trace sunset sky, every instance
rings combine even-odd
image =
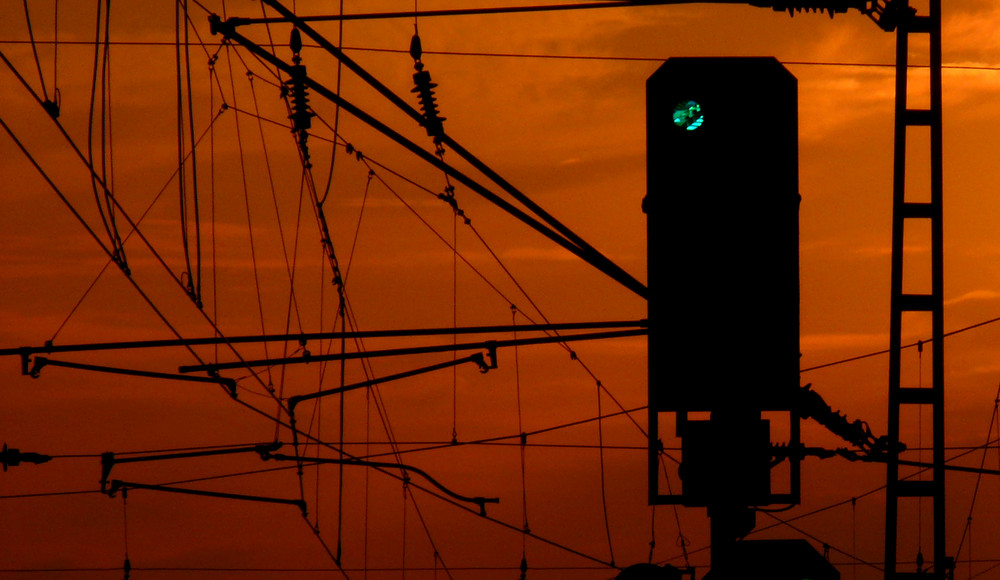
[[[669,353],[648,353],[645,336],[569,343],[502,348],[487,374],[468,364],[356,391],[297,405],[298,428],[333,447],[299,446],[307,456],[336,459],[339,445],[352,456],[415,466],[458,495],[500,498],[480,518],[477,506],[448,499],[417,473],[405,487],[396,470],[330,465],[303,469],[251,453],[118,464],[110,479],[307,502],[307,519],[295,506],[135,489],[111,498],[99,493],[102,452],[124,457],[283,442],[282,454],[294,455],[290,430],[274,422],[283,399],[453,360],[449,352],[337,362],[223,370],[238,386],[235,400],[219,385],[46,366],[36,379],[22,375],[19,356],[0,357],[0,443],[55,457],[48,464],[12,466],[0,476],[0,578],[120,578],[127,554],[134,578],[518,578],[523,556],[529,579],[610,579],[624,566],[649,561],[709,570],[709,529],[705,509],[646,506],[647,360],[673,364]],[[184,51],[176,52],[175,3],[164,0],[111,3],[109,73],[91,102],[100,1],[58,2],[29,1],[36,62],[23,1],[0,2],[0,103],[0,226],[0,348],[163,339],[339,331],[337,292],[274,68],[209,31],[208,16],[276,16],[256,1],[189,1],[190,85]],[[775,56],[799,81],[801,368],[806,369],[888,348],[894,38],[860,13],[790,15],[745,5],[681,5],[417,19],[425,68],[432,76],[446,133],[634,277],[646,282],[646,79],[670,56]],[[335,106],[310,90],[312,173],[346,289],[351,325],[360,330],[638,320],[647,316],[647,302],[452,179],[467,224],[437,195],[448,186],[443,173],[341,110],[334,158]],[[1000,318],[1000,235],[997,231],[1000,130],[1000,4],[986,0],[954,0],[944,6],[945,331]],[[758,517],[753,538],[806,538],[847,578],[882,578],[885,468],[881,464],[810,458],[803,461],[802,506]],[[1000,323],[951,336],[945,344],[947,456],[970,452],[955,463],[1000,470],[995,403],[1000,382]],[[947,478],[947,551],[958,558],[956,578],[1000,578],[997,477],[955,473]],[[413,107],[412,18],[358,21],[317,23],[317,30]],[[173,374],[183,365],[337,353],[341,343],[318,341],[51,354],[51,360]],[[801,374],[834,408],[886,433],[888,357],[880,355]],[[197,138],[195,161],[185,163],[189,242],[194,254],[194,182],[197,178],[202,248],[202,311],[187,295],[178,179],[178,69],[182,74],[184,156]],[[426,131],[345,68],[339,94],[433,154]],[[122,207],[114,213],[132,280],[113,264],[81,221],[107,246],[109,241],[86,163],[90,138],[96,167]],[[912,572],[919,544],[930,560],[930,503],[906,510],[898,570]],[[766,341],[768,328],[721,327],[711,348],[719,366],[750,341]],[[289,24],[252,24],[237,29],[290,63]],[[338,62],[306,38],[301,57],[310,77],[335,91]],[[453,343],[447,336],[365,339],[364,351]],[[903,379],[913,386],[930,384],[930,356],[903,353]],[[929,417],[906,417],[903,428],[910,448],[930,446]],[[59,90],[64,136],[16,75],[40,96]],[[346,13],[414,10],[412,1],[347,2]],[[806,421],[803,443],[833,449],[847,444]],[[669,389],[710,385],[713,368],[686,377],[671,368]],[[518,2],[418,1],[418,9],[512,6]],[[929,254],[929,238],[919,233],[905,240],[917,272]],[[339,2],[288,2],[300,15],[337,14]],[[449,150],[443,158],[495,192],[501,191]],[[914,105],[926,103],[926,68],[913,69]],[[507,332],[456,337],[459,343],[515,338]],[[917,321],[902,342],[931,338]],[[914,155],[914,182],[927,177],[926,162]],[[760,280],[732,279],[733,294]],[[695,241],[664,253],[699,252]],[[767,381],[747,367],[746,382]],[[677,279],[695,293],[698,280]]]

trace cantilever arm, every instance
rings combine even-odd
[[[390,469],[399,469],[416,473],[420,475],[444,493],[457,500],[469,503],[473,503],[479,506],[481,515],[486,515],[485,504],[490,503],[499,503],[499,498],[471,497],[464,496],[454,492],[444,486],[423,470],[413,466],[397,463],[379,462],[357,459],[309,458],[308,461],[312,463],[322,463],[363,466]],[[302,458],[283,454],[261,453],[263,459],[272,459],[282,461],[301,461]]]
[[[118,457],[112,452],[103,453],[101,459],[102,466],[101,491],[105,493],[111,471],[115,464],[200,457],[245,453],[251,452],[261,454],[276,451],[281,447],[283,443],[275,442],[218,449],[156,454],[125,457]]]
[[[131,489],[141,489],[191,495],[196,495],[217,498],[280,504],[294,505],[300,508],[303,517],[307,517],[307,507],[305,501],[300,499],[289,499],[250,495],[208,491],[159,485],[146,484],[116,480],[112,480],[108,495],[112,496],[119,491]]]
[[[216,374],[209,377],[201,377],[179,374],[158,372],[106,366],[55,360],[40,356],[35,356],[31,368],[24,373],[34,378],[38,377],[42,368],[46,366],[51,366],[90,371],[153,378],[218,384],[227,388],[231,395],[236,396],[236,383],[234,379],[221,377]],[[27,369],[26,360],[22,368]]]
[[[501,178],[487,166],[455,143],[446,134],[442,136],[443,141],[480,171],[488,176],[532,212],[534,216],[494,193],[484,186],[411,141],[399,133],[307,75],[303,75],[303,82],[316,93],[331,101],[356,118],[380,132],[433,166],[437,167],[473,191],[634,292],[643,298],[647,298],[648,288],[623,269],[585,242]],[[420,114],[350,59],[288,10],[273,0],[267,0],[270,5],[292,19],[298,28],[332,52],[343,62],[410,116],[419,119]],[[238,43],[264,61],[282,70],[289,75],[293,74],[293,67],[236,31],[237,20],[229,19],[225,21],[213,13],[210,17],[212,34],[222,34],[225,38]]]
[[[561,335],[505,340],[493,340],[467,343],[447,344],[391,349],[376,351],[364,351],[316,355],[308,357],[288,357],[273,359],[247,360],[233,362],[213,363],[198,365],[187,365],[179,367],[178,372],[183,373],[208,371],[213,372],[226,369],[292,364],[306,364],[314,362],[390,356],[397,356],[479,349],[493,350],[518,345],[532,345],[630,337],[648,334],[648,328],[644,327],[626,330],[565,335]]]
[[[303,401],[317,398],[384,383],[459,365],[470,362],[476,363],[480,368],[481,372],[485,373],[491,368],[496,368],[495,359],[495,348],[491,352],[493,362],[488,366],[482,353],[476,353],[472,355],[451,361],[428,366],[416,369],[348,385],[307,394],[289,397],[288,402],[289,412],[293,413],[297,404]]]

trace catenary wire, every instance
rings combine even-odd
[[[973,513],[979,493],[982,473],[978,473],[969,506],[969,513],[964,526],[962,532],[958,545],[954,552],[954,559],[958,561],[965,543],[966,536],[970,531]],[[998,389],[994,399],[994,406],[987,432],[986,443],[982,446],[983,452],[980,462],[980,469],[984,469],[986,457],[992,435],[993,429],[998,417],[998,409],[1000,409],[1000,384],[998,384]]]
[[[629,62],[663,62],[669,56],[599,55],[572,54],[519,53],[515,52],[425,50],[425,54],[431,55],[500,58],[535,59]],[[796,66],[887,68],[895,68],[895,64],[885,63],[810,60],[780,60],[782,64]],[[942,64],[944,70],[963,70],[995,72],[1000,70],[1000,65],[974,64],[953,64]],[[174,48],[174,42],[162,41],[120,40],[110,42],[110,46],[153,46]],[[402,49],[362,46],[344,46],[343,51],[376,52],[406,54],[408,50]],[[30,40],[8,39],[0,39],[0,45],[8,44],[13,45],[30,44]],[[91,46],[93,41],[73,41],[61,40],[58,44],[68,46],[76,45]],[[920,69],[930,67],[925,64],[909,64],[907,68]],[[55,41],[35,40],[38,45],[55,44]]]

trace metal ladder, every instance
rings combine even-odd
[[[941,0],[929,0],[928,14],[920,15],[904,1],[897,16],[896,83],[894,146],[889,387],[889,408],[888,425],[890,444],[887,460],[887,482],[885,540],[885,579],[892,580],[915,578],[946,579],[952,566],[945,552],[944,377],[942,192],[942,121]],[[900,499],[916,512],[918,502],[931,501],[933,517],[932,531],[933,555],[932,565],[920,571],[900,571],[897,566]],[[900,477],[898,449],[900,442],[900,415],[903,408],[930,411],[933,450],[930,477]],[[903,386],[901,378],[903,313],[920,313],[931,317],[932,334],[930,344],[932,367],[930,387]],[[913,267],[905,254],[914,254],[904,246],[904,230],[907,225],[926,227],[929,223],[931,252],[929,279],[930,287],[908,293],[904,287],[904,262]],[[908,103],[910,35],[925,35],[929,69],[929,107],[915,108]],[[923,183],[929,190],[929,200],[920,198],[907,188],[907,138],[920,131],[929,132],[927,157],[930,169],[929,183]],[[927,273],[924,264],[918,264],[918,279],[925,280]]]

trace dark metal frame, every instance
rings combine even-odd
[[[931,479],[900,479],[899,465],[909,465],[893,453],[887,455],[887,471],[885,541],[885,579],[892,580],[915,575],[897,571],[899,504],[900,498],[915,498],[918,503],[929,497],[933,504],[933,567],[918,577],[944,579],[952,565],[945,550],[944,367],[942,200],[943,196],[942,153],[942,93],[941,0],[930,0],[928,15],[918,15],[908,2],[895,2],[897,29],[893,185],[892,255],[891,274],[888,423],[891,450],[900,446],[900,411],[905,406],[925,406],[931,410],[933,448]],[[931,359],[932,363],[932,385],[928,388],[903,386],[901,378],[901,350],[903,312],[930,313],[932,321]],[[930,223],[931,236],[930,293],[906,293],[903,286],[904,242],[905,224],[914,223]],[[909,128],[929,127],[930,200],[926,202],[909,201],[906,192],[907,138]],[[908,103],[909,37],[914,34],[929,35],[928,51],[930,100],[928,109],[911,108]]]

